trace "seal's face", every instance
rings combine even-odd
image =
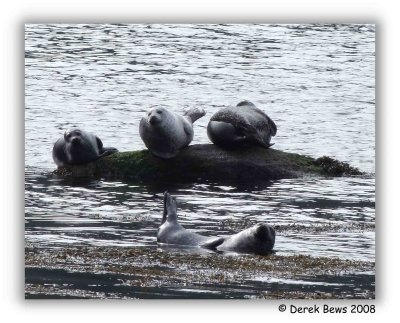
[[[223,250],[247,253],[261,254],[262,255],[271,253],[275,243],[275,230],[271,226],[264,224],[257,224],[251,227],[231,236],[227,237],[224,242],[218,249],[223,251]]]
[[[71,143],[71,145],[76,146],[82,145],[83,140],[82,139],[82,131],[79,129],[67,129],[64,135],[64,139],[67,143]]]
[[[159,125],[162,121],[163,120],[163,116],[165,113],[165,108],[159,107],[155,107],[157,108],[153,108],[148,111],[147,116],[148,123],[153,126]]]
[[[275,242],[275,230],[271,226],[263,224],[257,224],[249,229],[249,242],[248,247],[251,252],[258,254],[264,254],[268,253],[273,249]]]
[[[253,230],[252,230],[256,239],[259,241],[270,242],[274,243],[275,239],[275,231],[271,226],[263,224],[255,224],[257,225],[253,226]]]

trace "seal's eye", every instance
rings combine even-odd
[[[162,114],[162,110],[157,110],[157,112],[158,114]]]

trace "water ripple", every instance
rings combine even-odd
[[[51,154],[53,144],[68,127],[79,126],[100,136],[104,144],[125,151],[146,148],[138,136],[139,121],[149,106],[163,105],[177,112],[191,106],[203,106],[208,114],[196,122],[193,144],[209,142],[206,132],[207,123],[212,114],[222,107],[233,105],[244,99],[251,100],[268,113],[278,125],[278,134],[272,139],[277,149],[318,157],[328,155],[372,173],[371,177],[288,180],[274,181],[262,186],[249,188],[196,183],[175,188],[170,192],[178,198],[180,220],[183,225],[199,233],[209,235],[233,233],[257,222],[267,222],[277,227],[277,251],[290,254],[302,253],[374,261],[375,181],[373,175],[375,166],[375,26],[362,24],[204,25],[47,24],[27,24],[25,31],[25,151],[26,177],[25,202],[26,241],[48,246],[79,245],[102,245],[155,246],[155,239],[162,212],[162,189],[143,186],[134,183],[99,181],[64,181],[47,175],[54,167]]]

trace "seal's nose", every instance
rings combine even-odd
[[[149,122],[151,125],[156,125],[154,124],[158,123],[158,119],[157,116],[153,115],[151,117],[150,115]]]
[[[71,143],[74,144],[80,143],[78,142],[80,141],[79,137],[72,137],[71,139]]]

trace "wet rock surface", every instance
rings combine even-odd
[[[95,162],[84,165],[58,168],[54,173],[61,176],[80,177],[101,177],[109,179],[132,179],[142,181],[167,180],[184,181],[227,181],[243,183],[256,180],[263,181],[300,177],[306,175],[332,176],[353,175],[363,175],[361,171],[347,164],[325,156],[318,159],[298,154],[289,153],[273,149],[267,149],[260,147],[250,147],[238,150],[225,150],[210,144],[200,144],[187,147],[177,157],[166,160],[153,156],[148,150],[125,152],[120,152],[100,159]]]

